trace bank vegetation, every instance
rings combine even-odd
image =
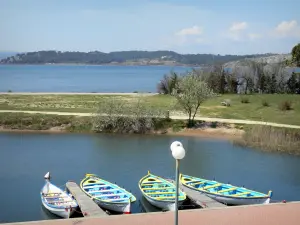
[[[265,151],[277,152],[284,153],[295,154],[300,155],[300,129],[282,128],[259,125],[254,126],[246,126],[242,139],[236,140],[235,139],[235,143],[245,146],[252,147]]]

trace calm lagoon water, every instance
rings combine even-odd
[[[185,72],[192,69],[188,67],[152,66],[108,66],[62,65],[0,65],[0,92],[6,92],[10,90],[14,92],[106,92],[132,92],[136,91],[145,92],[157,92],[156,86],[163,76],[172,70],[179,73]]]
[[[79,65],[0,65],[0,92],[6,92],[10,90],[14,92],[102,92],[106,93],[111,92],[132,92],[136,91],[143,92],[157,92],[157,83],[162,79],[163,75],[168,74],[171,70],[180,73],[191,71],[192,67],[148,66],[101,66]],[[300,68],[296,68],[296,71],[300,72]]]
[[[181,162],[180,172],[191,175],[211,179],[215,179],[221,182],[229,182],[236,185],[244,185],[249,188],[268,193],[270,189],[274,191],[274,200],[300,200],[300,157],[276,154],[272,154],[234,146],[229,142],[221,140],[200,139],[193,137],[183,137],[140,135],[98,135],[76,134],[52,134],[0,133],[0,178],[1,182],[0,189],[0,222],[7,222],[52,219],[56,217],[44,210],[41,204],[39,192],[44,183],[43,175],[50,170],[52,177],[52,182],[59,186],[64,185],[67,180],[73,180],[79,183],[86,173],[95,173],[110,181],[115,182],[136,194],[137,200],[133,205],[133,213],[138,213],[142,211],[140,203],[141,197],[138,187],[138,182],[149,170],[153,173],[161,176],[174,178],[175,165],[169,147],[173,140],[181,140],[187,151],[186,156]]]

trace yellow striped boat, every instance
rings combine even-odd
[[[158,176],[151,174],[148,170],[148,174],[142,178],[139,182],[139,187],[143,195],[147,200],[151,204],[161,209],[166,210],[175,210],[175,200],[176,192],[175,194],[176,189],[174,184]],[[178,206],[182,204],[186,197],[185,193],[180,190],[179,189],[178,202]]]
[[[270,203],[270,200],[272,196],[272,190],[267,194],[262,193],[255,191],[242,187],[238,187],[228,184],[221,183],[216,181],[210,180],[194,177],[187,175],[180,174],[180,182],[186,187],[199,192],[203,193],[219,202],[224,203],[230,205],[237,205],[260,204],[266,204]]]

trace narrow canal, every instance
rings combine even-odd
[[[300,200],[300,157],[281,154],[272,154],[234,146],[230,142],[224,141],[187,137],[124,135],[97,135],[75,134],[32,134],[0,133],[0,222],[11,222],[50,219],[56,218],[42,208],[39,192],[44,184],[43,175],[50,170],[52,177],[52,182],[59,186],[63,186],[67,180],[73,180],[79,183],[86,173],[94,173],[109,181],[115,182],[129,190],[138,198],[132,207],[133,213],[143,212],[140,202],[141,196],[138,187],[138,182],[149,170],[154,174],[166,177],[174,177],[175,163],[171,155],[169,147],[173,140],[178,140],[182,142],[187,151],[186,156],[182,161],[181,168],[182,173],[209,179],[215,179],[221,182],[228,182],[266,193],[270,190],[274,191],[273,199],[278,200]]]

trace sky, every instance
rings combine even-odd
[[[182,54],[193,53],[222,54],[238,54],[289,53],[294,45],[300,42],[300,1],[294,0],[164,0],[45,0],[0,0],[0,51],[28,52],[42,50],[73,51],[100,51],[104,52],[136,50],[171,50]]]

